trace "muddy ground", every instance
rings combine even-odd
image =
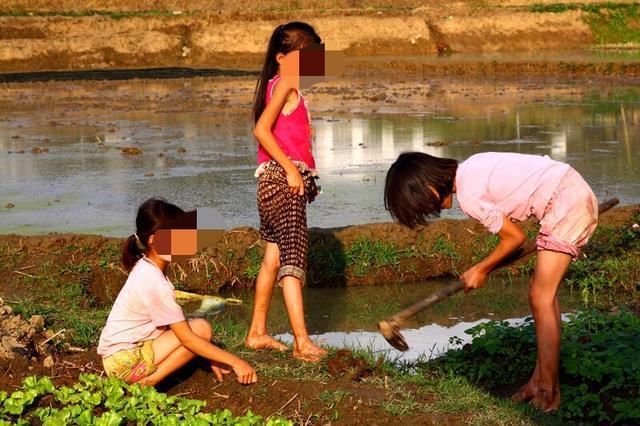
[[[589,59],[547,60],[542,53],[549,51],[569,51],[594,46],[594,35],[581,10],[571,10],[561,13],[531,12],[532,1],[464,1],[423,4],[417,1],[379,2],[320,1],[307,3],[302,7],[296,2],[284,3],[268,1],[231,3],[207,1],[184,2],[110,2],[109,8],[98,2],[69,1],[52,3],[35,0],[9,0],[0,7],[0,72],[118,68],[173,67],[217,68],[254,70],[260,67],[267,40],[274,27],[284,21],[296,19],[309,21],[326,40],[327,49],[344,51],[348,58],[346,75],[356,75],[372,71],[407,72],[412,71],[431,74],[545,74],[550,73],[601,75],[640,75],[637,63]],[[415,62],[415,58],[434,58],[454,52],[472,55],[503,52],[508,56],[497,60],[476,58],[469,61],[439,61]],[[396,57],[392,60],[371,60],[371,57]],[[518,54],[520,59],[509,58],[509,54]]]

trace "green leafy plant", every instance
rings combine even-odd
[[[640,423],[640,365],[637,361],[637,355],[640,351],[640,318],[629,311],[623,311],[616,315],[592,311],[577,313],[564,325],[561,350],[561,386],[562,402],[560,415],[567,419],[594,422],[620,422],[626,424]],[[466,331],[473,336],[472,343],[462,348],[448,351],[440,358],[421,366],[421,370],[461,376],[472,382],[492,388],[524,381],[535,366],[535,327],[530,319],[521,326],[511,326],[506,322],[491,322],[482,324]]]
[[[55,388],[50,378],[30,376],[23,381],[22,387],[9,395],[5,392],[0,392],[0,425],[9,424],[32,424],[38,420],[43,426],[56,426],[69,424],[114,426],[125,424],[182,425],[260,425],[277,426],[292,425],[292,422],[282,418],[271,418],[266,421],[249,410],[243,417],[236,417],[228,410],[205,413],[201,410],[206,407],[206,402],[172,396],[158,392],[153,388],[127,384],[117,379],[102,379],[95,375],[84,374],[79,376],[78,382],[71,387],[64,386]],[[37,401],[49,396],[51,401],[46,405],[38,406]]]

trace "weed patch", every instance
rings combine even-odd
[[[457,265],[461,258],[460,254],[452,242],[441,235],[437,238],[433,244],[432,248],[432,252],[437,255],[441,255],[446,257],[450,260],[451,264],[451,269],[453,273],[457,275],[458,271]]]
[[[366,238],[358,238],[345,252],[346,265],[353,270],[354,275],[361,277],[366,275],[373,268],[378,268],[386,266],[397,267],[400,257],[404,254],[396,246],[390,243],[382,241],[373,241]]]
[[[386,401],[381,404],[381,408],[390,414],[395,417],[407,416],[413,414],[418,409],[419,405],[415,400],[413,396],[410,392],[397,391]]]
[[[564,325],[561,353],[561,391],[563,399],[559,415],[568,420],[586,420],[600,422],[612,422],[633,423],[640,421],[640,366],[637,362],[637,354],[640,350],[640,340],[636,338],[640,332],[640,318],[627,310],[615,315],[591,311],[579,313]],[[474,337],[472,343],[460,349],[450,350],[441,358],[420,366],[422,370],[464,377],[468,382],[492,388],[513,384],[524,379],[535,367],[535,330],[533,322],[529,320],[520,326],[511,326],[505,322],[489,322],[472,328],[466,331]]]
[[[640,42],[640,4],[636,3],[622,3],[604,2],[606,3],[582,4],[574,3],[552,4],[535,4],[529,7],[530,12],[547,13],[561,13],[573,10],[580,10],[586,13],[585,20],[590,25],[596,40],[598,44],[615,44],[636,43]]]
[[[637,300],[637,295],[640,290],[640,230],[632,225],[640,223],[640,212],[633,215],[632,222],[621,227],[601,227],[597,229],[589,246],[588,255],[571,264],[566,281],[573,291],[579,291],[585,305],[592,306],[607,306],[616,297],[627,302]]]
[[[255,246],[248,249],[246,253],[246,257],[249,263],[246,270],[244,276],[252,280],[256,279],[259,273],[262,261],[263,255],[262,251],[256,246]]]

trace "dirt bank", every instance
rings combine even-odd
[[[456,275],[489,252],[495,242],[479,224],[469,220],[440,220],[429,226],[412,230],[390,223],[361,225],[332,229],[311,228],[308,285],[324,287],[387,284],[413,282],[441,276]],[[24,298],[29,296],[29,283],[50,275],[66,282],[80,283],[97,306],[110,306],[126,278],[126,273],[119,265],[120,251],[124,240],[91,235],[51,234],[39,236],[0,235],[0,255],[3,260],[0,272],[5,278],[0,286],[3,296],[7,298]],[[189,261],[172,264],[169,275],[178,288],[203,293],[214,293],[223,287],[252,286],[259,269],[263,251],[256,229],[246,227],[229,230],[218,245],[207,249]],[[628,221],[638,206],[615,208],[601,217],[601,226],[618,225]],[[535,232],[535,223],[527,223],[524,227],[531,233]],[[521,273],[517,265],[509,269],[513,275]]]
[[[453,52],[476,54],[494,52],[532,52],[581,49],[595,44],[594,34],[582,10],[569,10],[559,13],[531,11],[531,2],[457,2],[425,6],[411,1],[364,5],[354,8],[336,1],[314,2],[304,7],[277,7],[266,0],[254,5],[218,5],[204,0],[191,5],[184,2],[154,2],[154,8],[142,3],[113,2],[108,9],[96,2],[82,3],[68,1],[52,6],[47,2],[15,0],[4,4],[0,9],[0,72],[21,72],[41,70],[165,67],[169,66],[255,70],[259,67],[269,34],[279,22],[302,18],[313,24],[324,38],[328,49],[344,51],[348,57],[348,74],[374,67],[403,69],[404,60],[362,63],[358,58],[371,56],[432,57]],[[419,71],[433,73],[451,73],[452,69],[437,62]],[[466,67],[470,73],[491,73],[492,67]],[[553,67],[559,73],[573,73],[570,67]],[[524,62],[548,63],[531,55]],[[510,72],[519,75],[524,70],[516,65]],[[627,69],[615,68],[608,73],[625,73]],[[601,69],[592,69],[589,74],[597,74]]]

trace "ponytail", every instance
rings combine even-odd
[[[135,233],[127,238],[123,248],[121,263],[127,271],[131,271],[131,270],[138,260],[142,258],[143,254],[139,247],[137,237]]]
[[[147,250],[150,237],[159,229],[169,224],[182,214],[185,213],[183,210],[161,198],[150,198],[139,207],[136,218],[136,232],[127,238],[124,244],[121,261],[124,268],[129,272],[134,267],[137,261],[141,259]]]

